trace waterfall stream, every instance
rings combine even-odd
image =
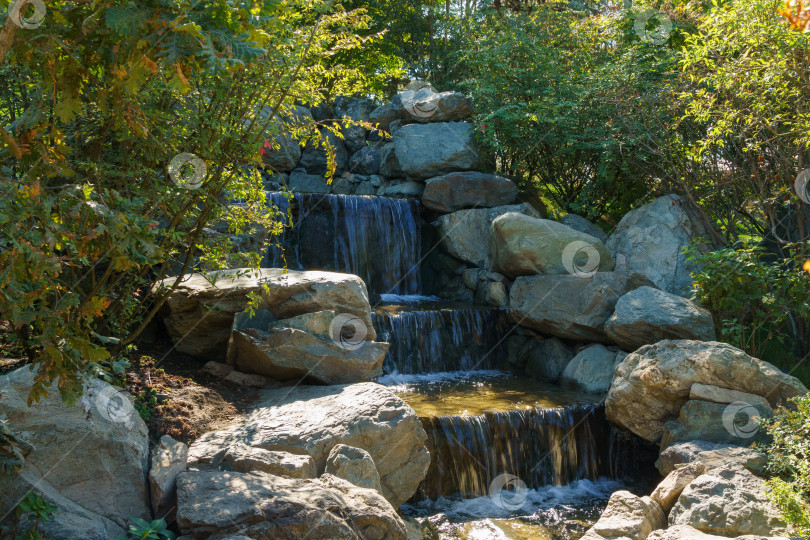
[[[488,309],[445,309],[390,312],[379,308],[372,317],[377,335],[391,344],[384,363],[384,371],[408,374],[433,373],[463,370],[483,370],[495,368],[501,362],[504,346],[502,339],[506,323],[504,314],[498,310]]]
[[[355,274],[365,281],[370,292],[414,295],[420,292],[420,275],[421,224],[418,201],[372,196],[317,194],[311,193],[295,194],[291,201],[281,192],[267,192],[267,199],[286,215],[290,212],[292,224],[276,242],[280,245],[270,248],[268,266],[273,267],[286,267],[302,270],[325,270]]]
[[[433,459],[427,476],[420,487],[420,496],[428,498],[458,494],[466,498],[489,494],[490,485],[498,475],[505,473],[514,475],[531,488],[553,485],[559,486],[583,479],[594,480],[609,476],[610,466],[608,461],[609,429],[604,417],[604,407],[593,404],[554,408],[536,408],[508,411],[489,411],[477,416],[446,416],[421,418],[427,433]]]
[[[457,531],[452,538],[501,538],[499,531],[530,526],[543,538],[568,538],[572,529],[584,533],[583,524],[593,519],[612,491],[626,487],[624,480],[639,477],[639,471],[653,462],[637,442],[620,434],[608,423],[599,397],[528,379],[522,374],[508,373],[506,339],[512,327],[505,310],[456,304],[415,296],[420,294],[421,219],[418,201],[370,196],[299,194],[288,200],[281,192],[268,192],[268,200],[291,217],[290,225],[269,252],[266,264],[306,270],[327,270],[357,274],[365,281],[370,293],[380,294],[384,304],[376,307],[371,317],[379,340],[390,343],[379,382],[390,387],[416,411],[426,432],[431,461],[428,473],[408,507],[410,514],[444,520],[443,531]],[[492,482],[502,474],[515,475],[531,492],[527,505],[515,513],[493,503]]]

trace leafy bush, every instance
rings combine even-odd
[[[182,0],[133,0],[125,2],[47,2],[47,16],[41,28],[2,34],[5,46],[12,37],[12,48],[0,47],[0,250],[0,313],[9,321],[38,371],[30,401],[38,400],[54,380],[64,399],[71,401],[81,392],[81,375],[105,369],[102,362],[134,341],[161,307],[166,295],[156,296],[153,284],[166,277],[230,266],[258,267],[259,253],[233,253],[232,234],[274,235],[282,229],[275,210],[267,207],[259,172],[261,143],[286,130],[303,139],[317,136],[317,124],[294,114],[296,104],[319,101],[323,79],[356,79],[356,71],[334,64],[327,75],[323,69],[337,52],[348,52],[366,42],[358,33],[368,24],[362,12],[346,12],[327,1],[213,1],[190,4]],[[169,164],[180,153],[193,153],[205,164],[199,188],[190,190],[172,182]]]
[[[634,30],[635,11],[621,16],[591,16],[568,8],[568,3],[550,2],[527,12],[514,13],[488,12],[467,27],[471,30],[457,55],[456,78],[474,99],[479,136],[494,156],[500,170],[518,179],[524,193],[538,192],[563,212],[573,212],[593,219],[606,216],[614,223],[657,182],[647,172],[656,158],[648,149],[647,138],[662,138],[673,119],[667,107],[676,65],[676,54],[667,46],[642,41]]]
[[[766,429],[773,440],[768,449],[769,472],[774,475],[768,482],[770,498],[780,509],[786,522],[792,525],[799,536],[806,538],[810,537],[810,396],[802,396],[794,399],[796,410],[780,408],[775,411],[774,417],[767,422]]]
[[[799,359],[808,353],[810,333],[810,273],[803,268],[810,255],[810,243],[786,245],[785,250],[791,257],[775,261],[773,255],[760,246],[728,248],[702,254],[694,247],[689,253],[703,270],[693,275],[696,299],[712,313],[715,325],[722,339],[756,357],[767,359],[765,352],[773,342],[787,344]]]

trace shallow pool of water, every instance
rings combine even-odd
[[[531,409],[537,407],[549,408],[598,403],[602,397],[548,383],[538,382],[525,377],[520,377],[501,371],[489,370],[484,371],[435,373],[423,375],[405,375],[391,374],[380,378],[379,382],[388,386],[407,402],[421,417],[458,415],[465,416],[475,416],[487,411],[506,411]]]

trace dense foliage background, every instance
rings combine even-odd
[[[597,0],[349,0],[342,2],[322,0],[98,0],[44,2],[41,14],[29,5],[20,16],[37,24],[19,24],[9,15],[0,31],[0,317],[13,334],[2,347],[39,365],[33,401],[55,380],[66,401],[77,397],[85,373],[102,375],[125,369],[120,353],[133,343],[162,305],[154,284],[192,269],[259,265],[258,255],[232,253],[229,235],[265,231],[269,243],[280,230],[276,213],[266,205],[258,172],[261,145],[288,130],[303,142],[318,142],[318,123],[296,113],[296,106],[310,106],[347,94],[385,100],[411,79],[426,79],[441,90],[461,90],[473,98],[477,131],[492,160],[492,167],[518,181],[522,198],[544,204],[554,217],[576,212],[610,231],[627,211],[669,191],[684,194],[711,233],[711,251],[693,251],[705,270],[696,277],[695,298],[712,311],[721,338],[810,382],[810,195],[795,178],[810,165],[810,84],[808,26],[810,11],[800,0],[643,0],[635,2]],[[807,523],[807,472],[774,468],[786,481],[774,484],[785,501],[797,501]],[[185,165],[183,175],[201,174],[199,187],[171,181],[170,162],[183,152],[198,155],[206,166]],[[207,234],[214,225],[228,234]]]

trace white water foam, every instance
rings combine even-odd
[[[422,302],[430,302],[441,301],[441,298],[434,296],[410,295],[381,294],[380,297],[382,302],[386,304],[418,304]]]
[[[558,512],[576,508],[586,508],[606,503],[612,493],[626,487],[622,482],[604,479],[595,482],[583,479],[564,486],[549,486],[527,490],[525,502],[518,509],[511,511],[500,506],[488,495],[469,499],[439,498],[435,500],[424,500],[415,504],[407,503],[401,507],[405,514],[420,517],[424,517],[441,513],[446,515],[450,521],[461,522],[478,519],[495,518],[504,518],[531,515],[541,511]]]
[[[506,378],[511,376],[509,373],[497,370],[476,370],[472,371],[462,371],[442,372],[422,374],[402,374],[395,372],[381,376],[377,379],[377,383],[390,387],[393,392],[408,392],[413,391],[414,386],[434,383],[436,384],[457,381],[471,380],[480,381],[483,379],[502,378]]]

